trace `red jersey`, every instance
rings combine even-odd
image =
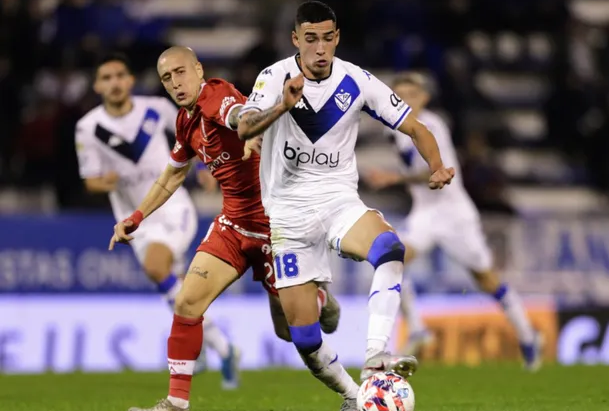
[[[179,110],[177,121],[176,143],[171,153],[171,164],[176,167],[184,167],[192,157],[198,156],[205,164],[219,183],[223,196],[223,208],[222,213],[233,225],[244,230],[260,233],[269,233],[269,224],[261,200],[261,190],[259,180],[259,167],[260,157],[255,153],[246,161],[242,160],[245,143],[239,139],[237,132],[230,127],[228,119],[232,110],[246,102],[246,98],[231,84],[221,79],[209,79],[203,86],[191,116],[184,107]]]

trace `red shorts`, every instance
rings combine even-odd
[[[270,240],[266,234],[248,232],[244,230],[234,228],[232,223],[223,215],[218,215],[210,226],[206,235],[197,249],[197,251],[208,253],[222,260],[236,269],[241,277],[248,268],[252,268],[254,281],[261,281],[266,291],[277,296]]]

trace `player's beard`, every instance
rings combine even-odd
[[[110,98],[106,98],[105,104],[112,107],[117,110],[119,110],[123,108],[130,103],[130,97],[128,93],[122,92],[120,93],[111,93],[109,97]]]

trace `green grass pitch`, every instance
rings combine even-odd
[[[410,381],[415,391],[416,411],[609,411],[609,367],[562,367],[550,364],[536,374],[526,374],[519,366],[501,364],[473,368],[424,365]],[[119,374],[16,375],[0,375],[0,411],[125,411],[131,406],[150,406],[166,395],[167,373],[123,373]],[[219,373],[211,372],[194,377],[191,405],[192,411],[338,411],[342,399],[329,391],[305,371],[285,370],[269,370],[256,372],[245,372],[242,376],[242,388],[232,392],[221,391]]]

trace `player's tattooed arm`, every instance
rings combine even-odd
[[[429,166],[432,173],[444,167],[437,142],[434,136],[424,124],[420,122],[413,116],[407,116],[398,129],[399,131],[410,136],[418,151],[427,163]]]
[[[295,77],[290,79],[287,76],[283,88],[283,97],[281,102],[270,108],[259,112],[249,112],[244,114],[239,122],[238,133],[241,140],[247,140],[262,134],[282,115],[292,109],[303,96],[304,80],[304,75],[301,73]]]
[[[231,129],[235,130],[238,128],[239,120],[239,114],[243,106],[237,106],[233,108],[232,108],[229,114],[228,121],[228,123]]]
[[[241,140],[247,140],[262,134],[282,115],[287,111],[287,110],[283,104],[278,104],[268,109],[261,111],[254,111],[245,113],[239,122],[238,127],[238,133]]]

